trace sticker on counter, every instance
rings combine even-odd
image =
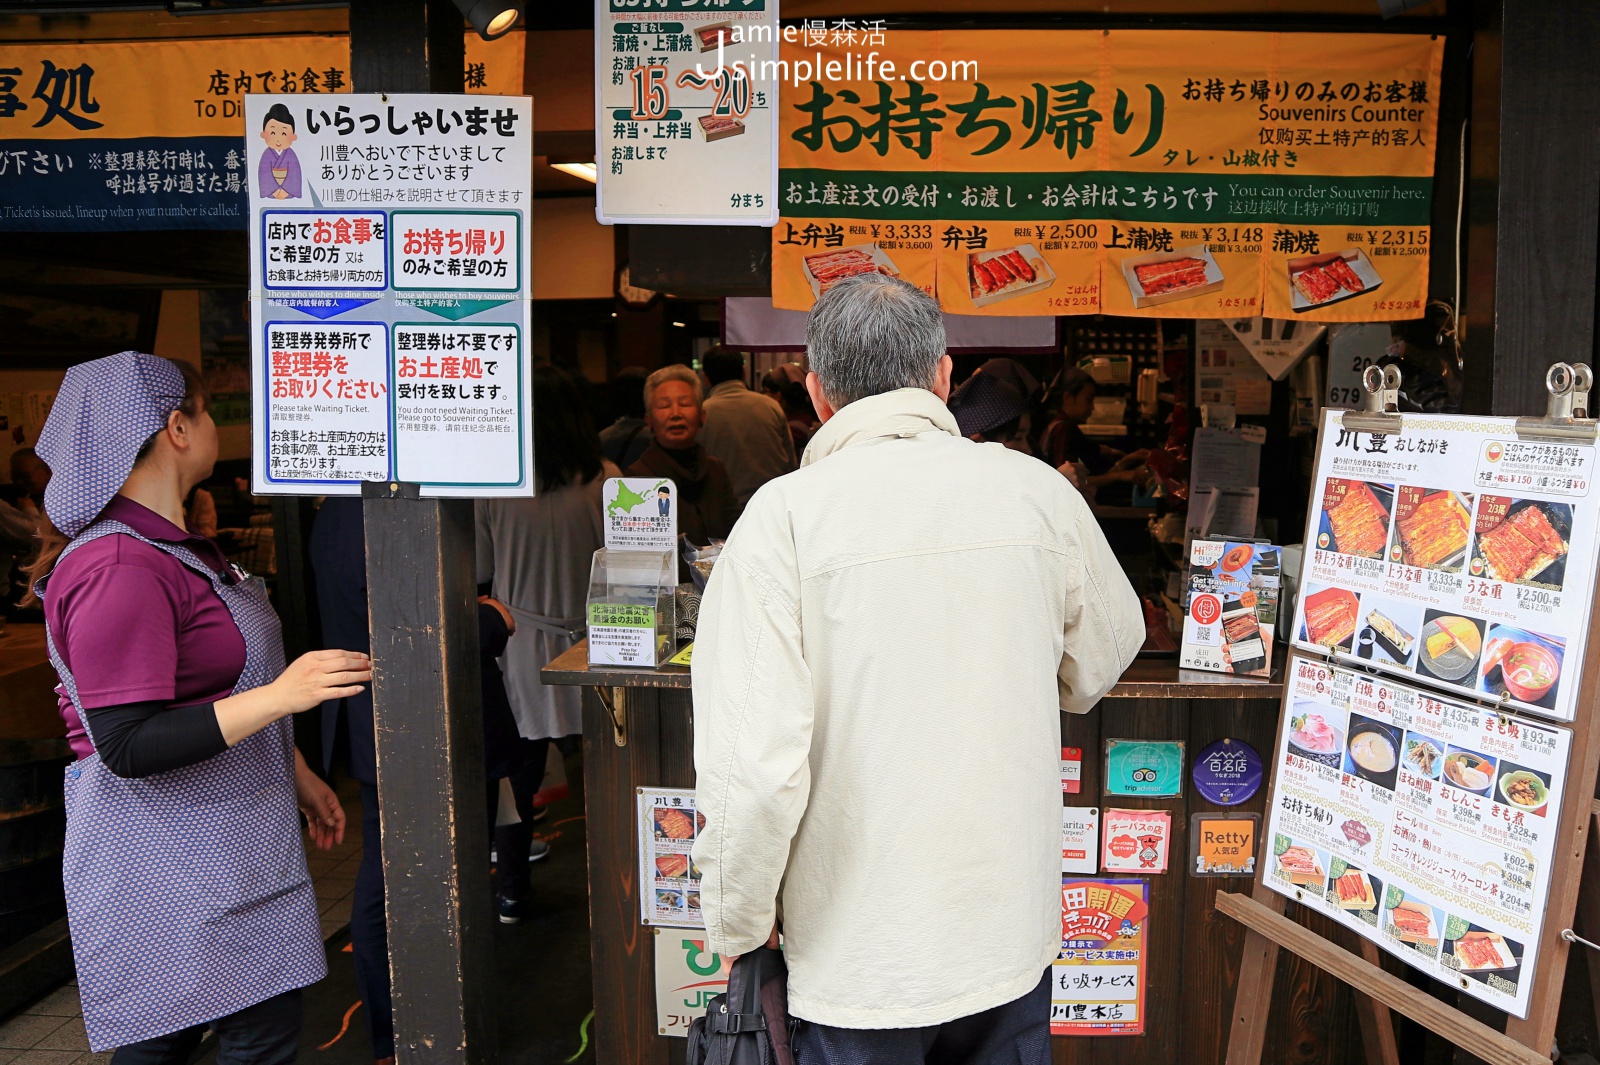
[[[1181,794],[1185,742],[1123,739],[1107,739],[1106,746],[1105,794],[1150,797],[1172,797]]]
[[[1051,1035],[1069,1036],[1143,1035],[1148,948],[1149,881],[1141,879],[1076,880],[1064,876],[1062,884],[1062,950],[1052,967]]]
[[[654,972],[659,1035],[685,1038],[694,1019],[705,1015],[710,999],[726,991],[731,964],[709,949],[704,932],[684,929],[656,927],[654,931]]]
[[[1206,800],[1219,805],[1232,806],[1247,802],[1259,789],[1263,779],[1263,764],[1260,756],[1250,745],[1240,740],[1225,738],[1209,745],[1197,755],[1192,770],[1192,779],[1198,794]]]
[[[1098,871],[1100,812],[1098,808],[1081,808],[1068,806],[1063,808],[1062,825],[1062,855],[1061,872],[1066,873],[1085,873],[1092,874]]]
[[[1077,794],[1081,791],[1082,769],[1082,749],[1075,747],[1062,747],[1060,755],[1060,774],[1063,794]]]
[[[698,832],[704,828],[705,820],[695,809],[694,789],[638,788],[638,815],[641,922],[646,925],[666,925],[687,928],[704,928],[700,899],[700,872],[693,862],[691,851]]]
[[[1101,864],[1105,872],[1164,873],[1168,869],[1171,835],[1171,813],[1163,810],[1137,810],[1105,809],[1103,813],[1102,851]]]
[[[1198,813],[1191,816],[1191,873],[1197,876],[1253,876],[1255,871],[1257,842],[1259,835],[1259,814],[1212,814]]]

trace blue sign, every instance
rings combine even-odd
[[[1252,747],[1240,740],[1225,738],[1207,746],[1195,758],[1192,775],[1196,791],[1208,801],[1225,806],[1238,805],[1250,799],[1260,788],[1264,773],[1262,759]]]

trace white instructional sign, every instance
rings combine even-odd
[[[601,223],[773,225],[777,222],[777,44],[779,40],[778,0],[595,0],[596,214]]]
[[[1265,882],[1279,892],[1337,918],[1408,964],[1518,1017],[1525,1016],[1546,907],[1571,735],[1566,729],[1500,714],[1486,707],[1446,700],[1404,683],[1292,656],[1289,667],[1268,831]]]
[[[1343,429],[1343,412],[1325,410],[1292,642],[1487,702],[1505,700],[1510,706],[1565,721],[1573,721],[1595,580],[1597,515],[1595,446],[1519,439],[1513,419],[1406,415],[1398,433],[1374,434]]]
[[[253,94],[245,96],[250,207],[253,492],[265,495],[359,495],[363,480],[416,482],[425,496],[528,496],[533,494],[531,405],[528,397],[532,108],[528,97],[437,94],[307,96]]]
[[[605,479],[603,493],[605,547],[614,550],[668,552],[677,558],[678,492],[675,482],[667,478],[642,478],[627,477]]]

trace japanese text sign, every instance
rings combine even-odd
[[[533,495],[527,333],[531,260],[529,235],[532,105],[523,97],[419,95],[245,96],[246,121],[255,134],[242,142],[251,213],[253,484],[257,494],[356,495],[367,480],[416,482],[425,496]]]
[[[777,79],[774,70],[779,37],[778,0],[595,0],[596,212],[601,223],[649,223],[773,225],[777,218]]]
[[[1143,1033],[1146,978],[1149,882],[1145,880],[1088,880],[1062,877],[1062,950],[1052,967],[1051,1034],[1056,1035],[1138,1035]]]
[[[704,825],[704,816],[696,813],[694,789],[639,788],[638,793],[638,814],[641,922],[647,926],[652,924],[704,928],[700,903],[700,872],[693,864],[691,853],[694,842]]]
[[[241,137],[254,138],[261,129],[246,129],[245,96],[278,93],[311,100],[352,91],[348,38],[308,35],[285,37],[8,45],[0,56],[0,231],[179,229],[240,229],[246,225],[248,171]],[[466,33],[465,87],[470,93],[521,94],[526,36],[520,31],[486,42],[473,32]]]
[[[967,314],[1036,315],[1094,314],[1229,318],[1257,316],[1358,321],[1421,316],[1426,293],[1431,191],[1443,40],[1426,36],[1133,30],[891,31],[864,45],[855,35],[816,32],[779,50],[798,88],[785,91],[779,118],[779,221],[773,236],[773,298],[778,307],[802,310],[843,275],[872,271],[896,275],[935,294],[946,311]]]

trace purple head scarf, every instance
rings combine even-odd
[[[71,539],[88,526],[124,484],[144,443],[167,423],[168,417],[185,399],[185,383],[177,364],[167,359],[130,350],[70,367],[35,446],[39,457],[51,468],[52,476],[45,490],[44,510],[57,529]]]

